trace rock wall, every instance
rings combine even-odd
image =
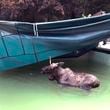
[[[79,17],[81,17],[83,13],[86,15],[90,13],[93,14],[97,12],[98,11],[103,10],[107,12],[110,12],[110,1],[108,0],[0,0],[0,20],[8,20],[23,21],[34,22],[51,21],[57,20],[68,19]]]

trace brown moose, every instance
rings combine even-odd
[[[73,71],[69,68],[64,68],[62,67],[64,63],[65,62],[61,62],[57,63],[51,63],[50,65],[43,67],[41,72],[44,74],[48,74],[49,76],[48,75],[49,80],[56,80],[59,84],[68,86],[81,88],[87,90],[89,90],[93,88],[99,87],[100,83],[100,82],[97,77],[91,74],[85,73],[77,73]]]

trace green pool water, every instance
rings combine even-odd
[[[65,61],[65,65],[68,66],[77,71],[92,73],[96,75],[99,78],[101,82],[101,86],[88,92],[77,88],[63,87],[59,85],[54,81],[49,81],[46,75],[42,75],[40,72],[41,67],[47,64],[47,62],[44,62],[37,64],[21,68],[5,72],[1,72],[3,73],[0,77],[0,110],[110,110],[110,69],[109,65],[104,64],[93,60],[89,60],[88,58],[84,58],[83,60],[78,58],[79,59],[67,59],[65,60],[61,59],[61,61]],[[106,55],[103,56],[106,57]],[[54,60],[57,61],[59,60]]]

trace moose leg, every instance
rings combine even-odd
[[[65,85],[69,85],[67,75],[63,75],[59,80],[58,82],[61,84]]]
[[[91,87],[88,85],[84,85],[86,84],[82,85],[81,84],[80,88],[85,90],[90,91]]]
[[[55,78],[53,75],[49,75],[48,78],[48,79],[52,81],[56,79]]]

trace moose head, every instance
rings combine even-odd
[[[54,70],[59,67],[62,67],[64,64],[64,62],[59,62],[57,63],[52,63],[47,66],[43,67],[41,71],[41,73],[45,74],[49,74],[53,72],[53,70]]]

